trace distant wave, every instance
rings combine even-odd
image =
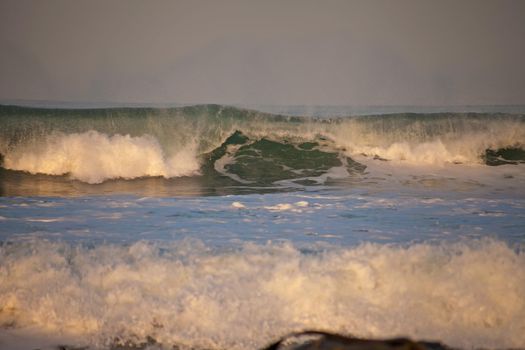
[[[219,105],[200,105],[175,108],[46,109],[9,106],[0,106],[0,152],[4,168],[36,174],[63,175],[89,183],[97,183],[116,178],[130,179],[148,176],[161,176],[167,178],[186,176],[197,176],[212,172],[217,176],[225,176],[239,183],[267,184],[288,179],[315,183],[327,173],[349,176],[365,168],[355,161],[362,158],[391,161],[400,166],[407,164],[419,166],[447,164],[477,164],[496,165],[525,163],[525,119],[524,115],[465,113],[439,113],[427,114],[405,113],[371,116],[323,118],[285,116]],[[242,136],[242,142],[233,140]]]

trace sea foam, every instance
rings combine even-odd
[[[107,179],[120,178],[129,179],[146,176],[154,176],[173,177],[194,175],[198,173],[200,165],[195,154],[195,146],[190,143],[168,158],[158,142],[154,137],[147,135],[135,137],[117,134],[111,136],[95,131],[89,131],[84,133],[62,134],[56,134],[49,136],[44,144],[30,145],[19,148],[7,154],[4,160],[5,165],[8,169],[53,175],[60,175],[69,174],[71,178],[94,184],[99,183]]]
[[[168,244],[140,242],[129,245],[102,245],[87,247],[41,241],[5,244],[0,247],[0,324],[22,333],[24,329],[51,334],[62,334],[76,343],[103,347],[120,340],[141,343],[149,336],[166,345],[177,344],[194,347],[241,349],[258,348],[291,331],[319,329],[375,338],[398,336],[439,340],[456,347],[517,348],[525,346],[525,257],[523,252],[500,241],[487,239],[455,243],[417,244],[410,246],[367,244],[344,248],[322,246],[303,249],[288,243],[259,245],[247,243],[238,249],[216,250],[192,239]]]

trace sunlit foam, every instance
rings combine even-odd
[[[163,245],[141,242],[128,246],[103,245],[92,248],[73,247],[63,243],[32,242],[5,245],[0,248],[0,324],[22,329],[29,327],[50,333],[72,336],[81,344],[107,345],[117,338],[139,343],[149,336],[164,344],[184,344],[190,347],[241,349],[258,348],[290,331],[306,329],[321,329],[377,338],[403,335],[422,339],[438,339],[452,346],[467,348],[519,348],[525,345],[525,255],[500,241],[484,240],[436,245],[419,244],[408,247],[368,244],[348,248],[308,249],[304,252],[291,244],[245,245],[240,249],[226,252],[215,251],[195,240]]]
[[[64,134],[55,135],[48,138],[44,144],[22,147],[7,154],[4,161],[7,169],[54,175],[70,174],[71,178],[90,183],[99,183],[107,179],[120,178],[130,179],[145,176],[154,176],[173,177],[196,174],[199,169],[199,163],[196,157],[194,145],[190,144],[176,152],[168,158],[156,139],[147,135],[136,137],[118,134],[111,136],[94,131],[89,131],[84,133]]]

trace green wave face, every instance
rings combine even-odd
[[[320,184],[324,182],[323,175],[327,174],[333,169],[339,168],[346,176],[363,171],[365,167],[339,152],[322,150],[320,144],[315,141],[295,143],[285,140],[279,142],[264,138],[255,140],[251,140],[239,131],[235,131],[222,145],[207,156],[205,168],[211,169],[240,183],[261,186],[271,186],[281,181],[290,180],[297,184],[306,185]]]
[[[485,163],[486,164],[492,166],[504,165],[509,164],[516,164],[525,163],[525,150],[521,148],[513,147],[506,147],[494,150],[492,149],[487,149],[483,158]]]
[[[233,163],[226,166],[227,171],[231,172],[248,181],[269,184],[285,179],[293,179],[307,177],[316,177],[320,176],[333,167],[343,166],[342,162],[336,153],[323,152],[317,149],[304,149],[305,145],[317,145],[314,143],[304,143],[297,145],[272,141],[263,138],[250,144],[244,145],[235,153]]]

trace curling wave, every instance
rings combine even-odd
[[[288,179],[316,183],[318,177],[340,167],[347,170],[337,172],[349,177],[360,167],[354,162],[358,158],[393,161],[397,165],[409,164],[418,166],[452,164],[474,164],[501,165],[525,163],[525,119],[524,115],[459,113],[407,114],[328,118],[296,117],[271,114],[217,105],[202,105],[167,109],[137,108],[93,109],[82,110],[46,109],[0,106],[0,150],[4,168],[37,174],[62,175],[68,174],[70,178],[92,183],[118,178],[129,179],[148,176],[161,176],[166,178],[201,175],[212,172],[242,184],[269,184]]]

